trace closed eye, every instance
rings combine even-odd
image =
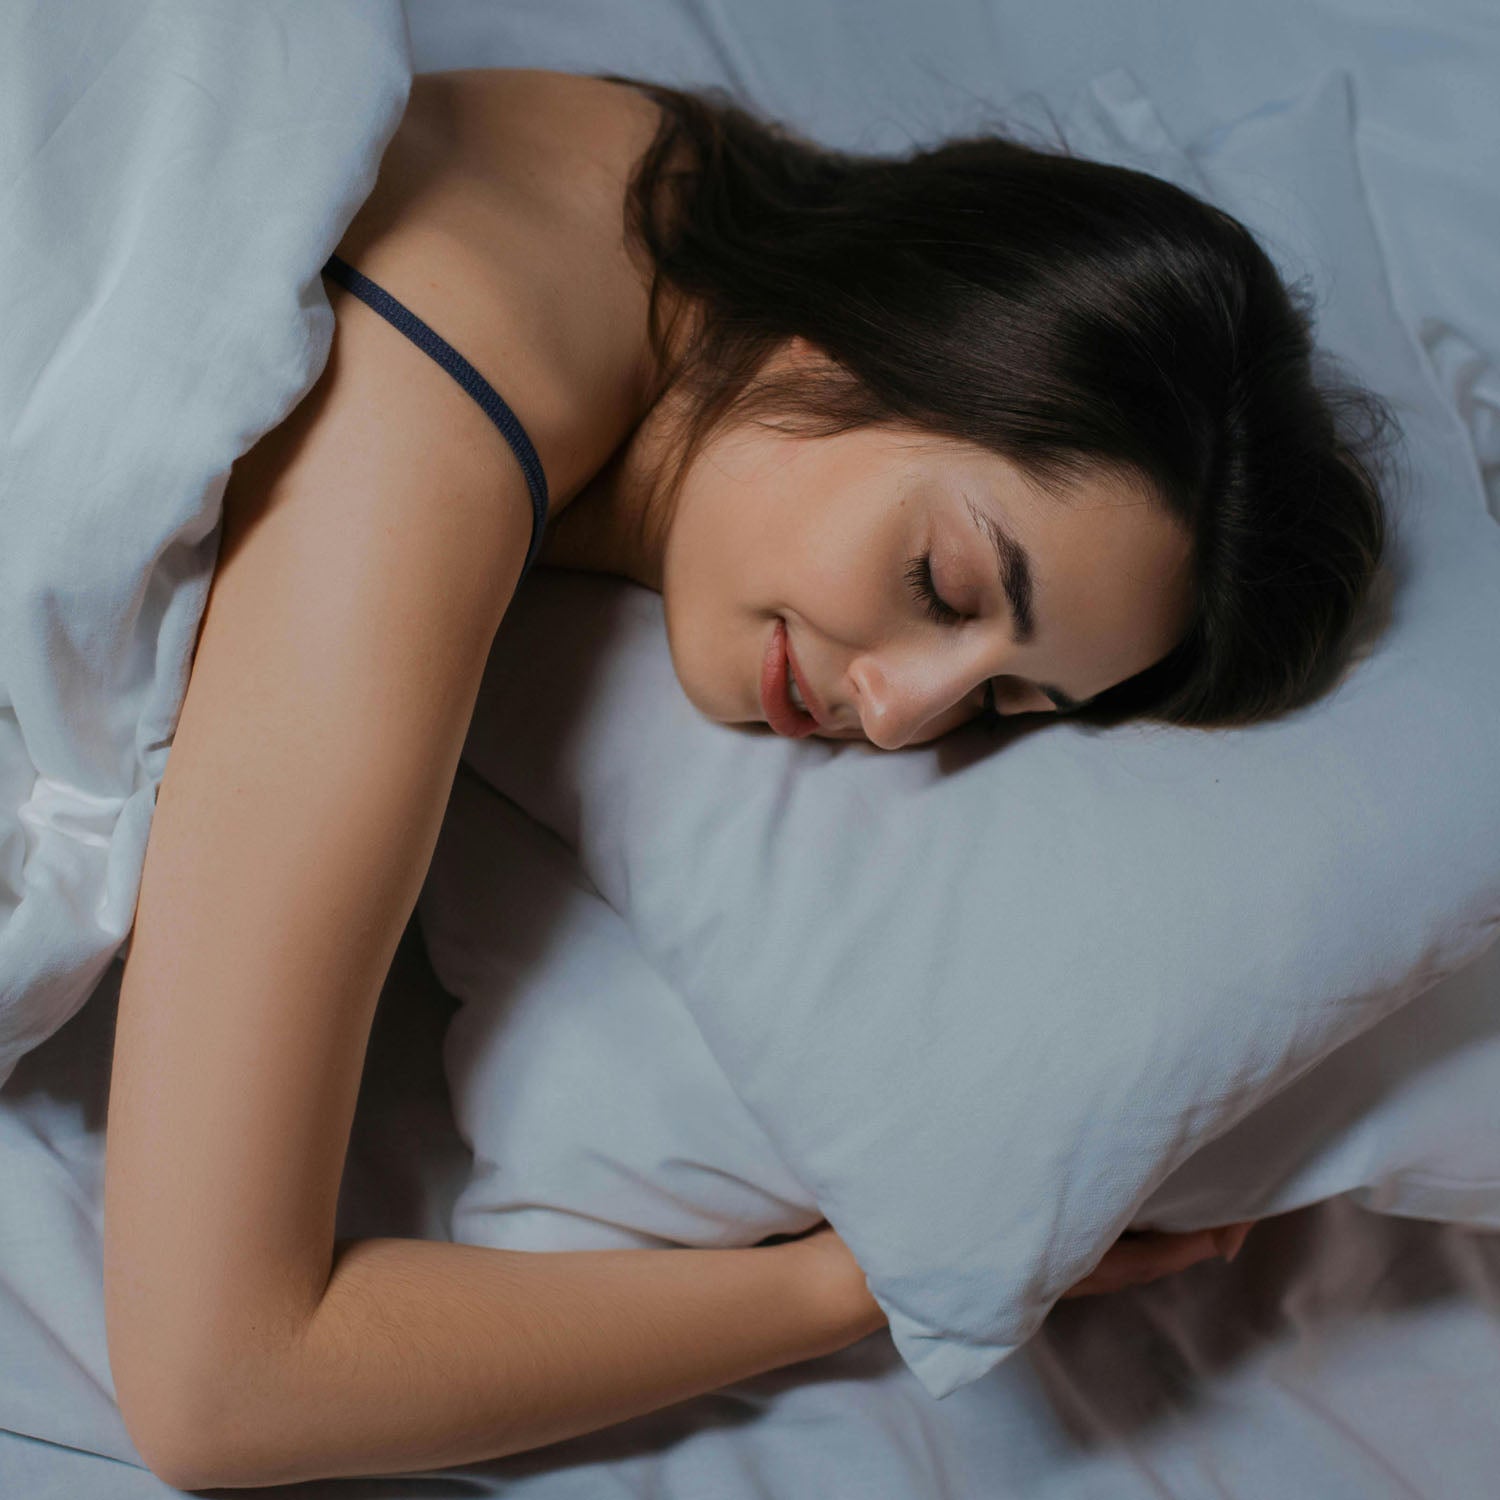
[[[929,617],[939,624],[950,626],[960,624],[964,617],[962,613],[948,605],[937,592],[931,569],[931,553],[908,560],[906,577],[915,596],[924,606]],[[982,704],[974,719],[983,726],[990,727],[998,725],[1002,717],[996,709],[993,680],[985,682]]]
[[[909,560],[905,575],[916,598],[925,605],[928,616],[937,623],[950,626],[960,623],[964,617],[961,612],[954,609],[941,598],[936,591],[931,569],[931,553]]]

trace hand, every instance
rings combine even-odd
[[[1094,1270],[1061,1295],[1065,1298],[1094,1295],[1152,1281],[1219,1254],[1232,1262],[1255,1220],[1190,1233],[1148,1232],[1125,1232],[1106,1253]]]

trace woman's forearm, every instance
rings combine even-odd
[[[294,1349],[256,1369],[252,1390],[225,1390],[191,1473],[192,1487],[263,1485],[324,1477],[400,1473],[492,1459],[596,1430],[759,1374],[848,1346],[883,1324],[826,1278],[801,1242],[729,1250],[626,1250],[532,1253],[425,1240],[369,1239],[341,1243],[323,1300]]]

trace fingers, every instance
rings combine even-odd
[[[1256,1221],[1249,1220],[1221,1227],[1214,1231],[1218,1251],[1226,1261],[1231,1262],[1236,1258],[1251,1228]]]
[[[1062,1294],[1063,1298],[1098,1294],[1148,1282],[1217,1256],[1233,1262],[1255,1220],[1247,1220],[1209,1230],[1185,1233],[1158,1231],[1127,1231],[1102,1258],[1091,1273]]]
[[[1147,1282],[1183,1269],[1220,1253],[1212,1229],[1185,1234],[1151,1231],[1128,1234],[1115,1242],[1091,1273],[1064,1293],[1063,1297],[1093,1295]]]
[[[1148,1280],[1180,1270],[1220,1254],[1216,1231],[1205,1230],[1191,1233],[1152,1232],[1117,1243],[1116,1249],[1124,1252],[1120,1258],[1120,1269],[1129,1272],[1134,1280]]]

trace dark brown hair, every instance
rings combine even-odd
[[[759,420],[814,435],[891,422],[969,441],[1008,458],[1047,493],[1101,471],[1144,487],[1193,537],[1195,612],[1185,639],[1154,666],[1098,696],[1076,717],[1104,725],[1135,717],[1198,728],[1243,725],[1281,714],[1321,692],[1342,660],[1389,543],[1380,480],[1384,441],[1398,430],[1390,407],[1314,348],[1312,295],[1302,283],[1288,289],[1265,252],[1239,220],[1156,176],[993,135],[959,139],[901,156],[862,156],[824,148],[757,117],[718,91],[691,92],[613,76],[645,93],[663,110],[658,132],[638,164],[627,197],[627,235],[652,272],[651,335],[659,356],[668,349],[661,294],[670,285],[698,322],[668,385],[688,397],[690,417],[677,457],[677,477],[711,432],[728,421]],[[830,359],[827,369],[763,376],[767,359],[798,335]]]

